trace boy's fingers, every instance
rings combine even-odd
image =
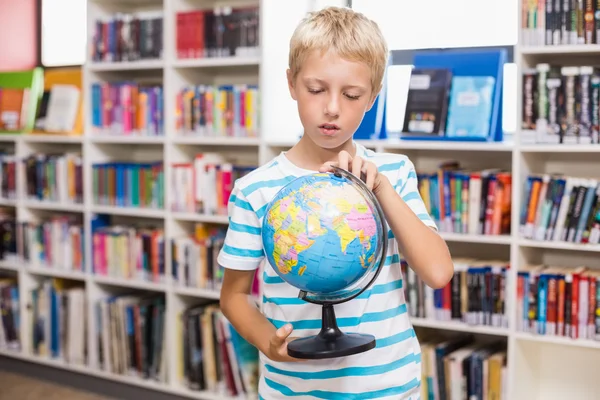
[[[368,190],[372,190],[375,182],[375,178],[377,174],[377,168],[373,165],[368,165],[365,172],[366,178],[366,186],[370,189]]]
[[[276,331],[275,337],[278,345],[281,345],[285,343],[287,337],[291,334],[292,330],[291,328],[292,328],[290,324],[287,324]]]
[[[329,162],[322,165],[319,170],[321,172],[328,172],[333,170],[332,166],[333,167],[337,167],[339,163],[335,162]]]
[[[363,167],[363,159],[359,157],[356,157],[352,162],[351,172],[357,177],[360,179],[362,167]]]
[[[352,159],[348,153],[344,151],[343,151],[341,152],[340,152],[338,157],[339,167],[348,170],[352,161]]]

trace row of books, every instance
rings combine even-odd
[[[522,100],[522,117],[521,128],[526,131],[535,131],[535,137],[527,140],[541,143],[590,144],[599,144],[600,110],[600,70],[593,66],[586,66],[560,65],[545,63],[539,63],[533,67],[524,70],[522,74],[523,85]]]
[[[543,241],[559,241],[563,242],[596,244],[600,243],[600,184],[598,180],[560,175],[543,174],[528,176],[525,183],[523,201],[520,212],[520,235],[525,238]]]
[[[164,209],[164,170],[162,161],[154,162],[118,162],[96,163],[92,164],[92,194],[94,204],[109,206],[143,208]]]
[[[99,82],[91,84],[91,115],[92,131],[95,135],[144,136],[164,136],[164,89],[161,84],[128,82]]]
[[[174,195],[171,207],[172,211],[187,212],[195,212],[210,215],[227,215],[227,206],[235,181],[253,170],[255,166],[248,166],[234,165],[221,155],[214,153],[197,153],[194,158],[193,162],[173,163],[172,168],[171,186]]]
[[[437,171],[429,173],[418,171],[419,191],[427,209],[441,232],[449,232],[466,234],[495,235],[510,234],[511,228],[510,216],[511,212],[512,173],[497,169],[490,169],[479,171],[468,171],[462,168],[458,162],[450,161],[441,164]]]
[[[582,1],[552,1],[535,0],[523,3],[522,10],[522,23],[520,31],[520,42],[525,46],[552,46],[561,45],[594,44],[600,43],[600,18],[598,14],[599,9],[597,2],[590,0]]]
[[[259,371],[259,357],[258,350],[248,342],[237,332],[215,304],[190,306],[181,313],[178,323],[180,325],[178,331],[183,333],[179,347],[182,361],[183,368],[179,368],[179,380],[190,389],[196,391],[204,390],[219,393],[229,398],[256,398],[257,394]]]
[[[64,153],[66,154],[36,152],[24,158],[22,162],[26,184],[25,193],[28,199],[35,200],[55,202],[63,204],[68,203],[83,203],[83,162],[81,153]]]
[[[454,262],[455,271],[451,281],[442,289],[433,289],[425,284],[408,265],[404,260],[401,265],[406,284],[404,290],[410,316],[414,317],[440,321],[455,321],[477,326],[488,326],[500,328],[508,328],[508,319],[506,303],[506,287],[510,265],[509,261],[493,260],[482,260],[462,258],[456,258]]]
[[[214,137],[257,137],[259,126],[259,90],[258,85],[246,84],[233,84],[229,85],[194,85],[183,88],[177,95],[176,108],[176,130],[180,135],[189,136]]]
[[[108,225],[96,227],[92,234],[92,270],[95,275],[112,277],[119,279],[139,280],[160,283],[165,283],[165,238],[163,229],[150,227],[139,228],[125,225]]]
[[[16,223],[17,244],[20,248],[20,259],[30,267],[39,267],[65,271],[85,272],[85,237],[84,226],[80,216],[55,215],[38,222],[22,221]]]
[[[85,240],[85,235],[81,216],[65,215],[54,215],[35,221],[18,221],[11,209],[0,209],[0,260],[14,261],[26,263],[29,267],[42,267],[65,271],[76,271],[83,272],[85,268],[84,246]]]
[[[30,323],[32,354],[41,357],[62,360],[71,365],[85,365],[87,361],[88,346],[87,335],[87,330],[83,329],[82,322],[87,320],[85,286],[80,282],[74,282],[56,278],[49,278],[41,282],[28,293],[31,306]]]
[[[500,133],[497,138],[494,131],[496,100],[492,94],[496,90],[496,85],[500,84],[499,78],[492,71],[487,76],[481,75],[466,75],[459,72],[440,61],[438,66],[416,67],[411,69],[402,128],[402,137],[417,139],[427,139],[434,138],[444,140],[473,140],[478,141],[503,138]],[[460,99],[474,95],[472,101],[466,102]]]
[[[506,343],[502,341],[487,343],[478,343],[472,335],[463,335],[453,338],[438,336],[421,340],[422,364],[421,399],[504,399],[507,395],[507,350]]]
[[[110,373],[161,382],[167,382],[167,352],[165,330],[167,325],[165,307],[165,299],[163,295],[150,294],[142,292],[136,293],[127,293],[109,296],[96,302],[95,307],[96,329],[93,335],[98,344],[98,360],[101,369]]]
[[[192,390],[204,390],[230,396],[256,395],[258,384],[258,350],[241,337],[223,315],[216,304],[189,306],[178,315],[177,324],[178,378],[181,384]],[[105,372],[164,383],[167,381],[166,308],[164,296],[140,291],[106,296],[94,303],[94,339],[97,344],[99,368]],[[83,285],[56,278],[47,278],[29,291],[32,354],[39,357],[59,360],[67,364],[85,366],[88,360],[89,345],[86,329],[82,329],[81,321],[87,321],[87,302]],[[5,311],[0,323],[0,349],[19,350],[19,306],[18,288],[15,279],[2,279],[0,283],[0,304]]]
[[[517,290],[516,318],[518,331],[540,335],[566,337],[577,339],[600,340],[600,271],[590,269],[584,266],[572,268],[540,264],[538,265],[528,265],[521,268],[518,273]]]
[[[90,58],[97,62],[124,62],[151,59],[161,59],[163,55],[163,11],[141,11],[134,14],[128,13],[118,13],[102,19],[97,19],[93,22],[94,30],[90,46]]]
[[[211,9],[207,8],[188,11],[180,11],[176,13],[176,54],[179,59],[214,57],[249,56],[259,55],[259,40],[260,36],[259,17],[259,7],[250,5],[246,7],[215,6]]]
[[[20,309],[19,304],[20,298],[19,294],[18,281],[14,278],[0,276],[0,308],[1,312],[0,317],[0,350],[20,350]]]
[[[83,199],[82,173],[82,158],[80,153],[63,153],[65,154],[36,152],[20,159],[14,155],[8,154],[0,154],[0,198],[17,200],[17,172],[21,167],[25,178],[25,195],[27,199],[32,200],[46,201],[64,203],[82,203]]]
[[[171,274],[176,285],[184,287],[190,287],[217,290],[220,290],[223,276],[223,269],[217,262],[217,258],[220,251],[223,246],[226,229],[223,227],[207,227],[202,224],[196,224],[193,234],[186,236],[179,237],[171,239]]]

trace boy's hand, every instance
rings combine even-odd
[[[289,336],[292,332],[292,324],[287,324],[277,330],[270,340],[268,352],[267,357],[273,361],[284,362],[293,362],[304,361],[304,360],[295,358],[288,355],[287,344],[296,338],[290,338]]]
[[[338,155],[338,162],[329,162],[322,165],[319,171],[322,172],[333,172],[332,165],[346,170],[353,174],[358,178],[365,182],[366,186],[376,194],[384,184],[389,182],[386,177],[378,172],[377,165],[358,156],[353,158],[347,151],[341,151]]]

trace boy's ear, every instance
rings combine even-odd
[[[296,93],[294,85],[293,77],[290,69],[287,69],[286,72],[288,86],[290,93],[291,97],[295,100],[297,100],[296,95]]]

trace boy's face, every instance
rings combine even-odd
[[[371,70],[366,64],[345,60],[333,52],[323,53],[315,51],[307,57],[294,81],[288,69],[288,84],[292,98],[297,101],[300,119],[304,128],[304,134],[309,136],[311,140],[321,148],[334,149],[342,145],[351,138],[363,119],[364,115],[372,106],[377,93],[373,93],[371,86]]]

